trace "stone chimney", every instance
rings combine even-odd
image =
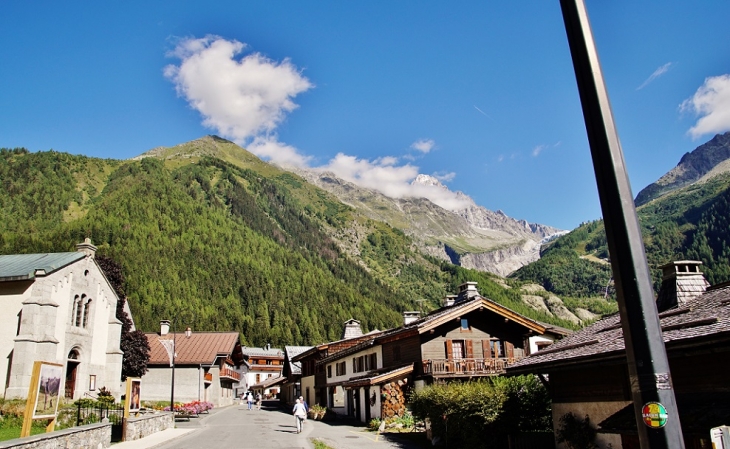
[[[448,295],[444,298],[443,303],[443,307],[447,307],[451,306],[455,303],[458,296],[456,295]]]
[[[342,339],[348,339],[362,336],[363,334],[362,330],[360,326],[360,321],[354,319],[350,319],[344,323],[344,327],[342,337]]]
[[[476,287],[478,282],[466,282],[459,286],[459,290],[458,295],[456,302],[467,300],[479,295],[478,291]]]
[[[418,311],[404,311],[403,314],[404,321],[404,325],[408,325],[409,324],[420,319],[420,312]]]
[[[161,320],[160,323],[160,335],[163,336],[167,335],[169,333],[171,322],[168,320]]]
[[[662,282],[660,290],[656,300],[657,308],[660,313],[673,308],[682,307],[697,297],[704,293],[707,288],[710,284],[704,277],[700,269],[701,261],[675,261],[662,266]]]
[[[94,257],[97,247],[92,244],[90,238],[85,238],[84,242],[76,245],[77,251],[84,253],[88,257]]]

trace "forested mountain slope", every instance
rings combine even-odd
[[[1,254],[70,251],[88,236],[103,254],[120,263],[127,281],[125,287],[137,327],[147,331],[157,330],[160,319],[173,319],[176,328],[191,327],[196,330],[240,330],[246,345],[314,344],[340,338],[343,322],[351,317],[362,321],[364,331],[400,325],[402,310],[432,309],[444,295],[455,292],[458,285],[466,280],[479,282],[480,293],[536,319],[566,326],[570,323],[524,305],[520,291],[494,276],[466,269],[422,255],[408,236],[384,223],[370,220],[295,175],[266,164],[224,139],[208,137],[170,149],[159,149],[147,157],[128,161],[104,160],[50,151],[31,154],[24,150],[0,150],[0,244]]]
[[[656,291],[661,283],[659,266],[672,261],[688,259],[703,261],[702,269],[711,285],[730,280],[730,172],[721,174],[673,191],[638,208],[637,212],[639,217],[649,265],[652,270]],[[536,282],[558,295],[580,296],[602,294],[610,284],[611,272],[603,222],[599,220],[583,224],[568,234],[557,239],[542,250],[542,259],[519,270],[513,275],[515,279]]]

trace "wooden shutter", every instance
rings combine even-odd
[[[506,354],[507,358],[512,359],[514,358],[514,348],[513,344],[509,342],[504,342],[505,346]]]
[[[492,354],[491,344],[490,340],[482,340],[482,344],[483,356],[486,359],[490,359],[493,357]]]
[[[474,358],[473,349],[473,341],[471,340],[466,340],[465,343],[466,358],[470,359]]]
[[[449,360],[453,359],[453,351],[452,340],[448,339],[446,340],[445,341],[445,347],[446,359],[450,359]]]

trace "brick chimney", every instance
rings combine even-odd
[[[84,253],[88,257],[94,257],[97,247],[92,244],[90,238],[85,238],[84,242],[76,245],[77,251]]]
[[[167,335],[169,333],[171,322],[168,320],[161,320],[160,323],[160,335],[163,336]]]
[[[342,339],[348,339],[362,336],[363,334],[362,330],[360,326],[360,321],[354,319],[350,319],[344,323],[344,327],[342,337]]]
[[[673,308],[682,307],[697,297],[704,293],[707,288],[710,284],[704,277],[700,269],[701,261],[674,261],[660,267],[662,270],[662,284],[656,301],[658,311],[662,312]]]

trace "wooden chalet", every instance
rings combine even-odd
[[[660,322],[671,371],[671,380],[675,393],[686,449],[710,448],[710,428],[730,424],[730,386],[726,379],[730,368],[730,283],[708,288],[708,284],[699,270],[700,262],[678,261],[663,266],[663,282],[657,301]],[[633,449],[639,447],[629,379],[623,335],[619,314],[614,314],[566,338],[547,349],[537,352],[507,368],[508,374],[538,374],[547,381],[552,399],[553,423],[557,431],[561,417],[570,412],[581,418],[587,415],[598,430],[597,443],[602,447]]]
[[[409,363],[414,364],[413,376],[417,384],[449,379],[482,377],[504,374],[506,367],[558,339],[570,334],[569,330],[532,320],[479,294],[474,281],[461,284],[459,294],[447,297],[443,307],[422,318],[416,318],[406,312],[403,326],[389,331],[377,337],[377,342],[382,348],[383,368],[395,368]]]
[[[404,312],[404,326],[383,332],[370,333],[358,340],[347,340],[347,345],[309,359],[315,374],[315,388],[319,392],[318,403],[323,403],[339,414],[348,415],[366,423],[373,418],[387,418],[404,413],[408,390],[412,387],[418,388],[433,382],[492,376],[505,373],[505,368],[532,352],[570,333],[570,331],[529,319],[479,294],[473,281],[461,285],[459,294],[447,297],[443,307],[422,318],[418,312]]]

